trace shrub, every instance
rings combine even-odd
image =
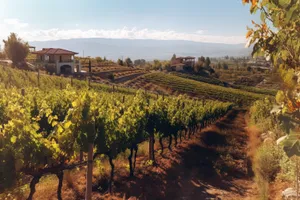
[[[275,179],[277,174],[280,170],[280,160],[281,160],[283,156],[283,152],[281,151],[281,147],[276,145],[277,144],[269,143],[263,143],[258,149],[255,156],[254,157],[254,172],[255,170],[257,176],[260,176],[265,180],[269,182]]]
[[[276,178],[282,181],[295,181],[296,173],[296,163],[291,159],[287,156],[285,152],[284,153],[282,148],[281,151],[283,155],[280,161],[280,168],[281,168],[279,173]]]
[[[28,43],[23,42],[20,37],[19,39],[15,33],[11,33],[7,40],[3,40],[5,46],[4,50],[7,57],[11,60],[12,60],[13,64],[16,65],[20,62],[23,62],[27,56],[29,52],[29,50]]]
[[[252,124],[256,124],[259,129],[264,132],[265,131],[270,130],[275,126],[275,122],[271,115],[270,116],[270,112],[272,109],[272,102],[269,100],[271,99],[265,98],[267,99],[255,101],[253,105],[251,106],[250,111],[250,120]]]
[[[258,149],[254,157],[253,162],[253,170],[255,174],[255,181],[258,187],[261,200],[267,200],[268,198],[268,187],[269,183],[275,179],[277,174],[280,170],[280,162],[283,156],[283,152],[280,146],[275,145],[277,144],[271,143],[263,143]]]

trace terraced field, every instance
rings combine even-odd
[[[94,81],[101,82],[105,82],[109,80],[112,80],[112,76],[115,83],[122,83],[147,73],[145,70],[141,69],[123,66],[120,66],[116,64],[115,65],[103,66],[96,66],[92,67],[92,80]],[[83,70],[88,71],[90,70],[87,67],[83,67]]]

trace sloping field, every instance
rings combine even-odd
[[[170,74],[184,78],[202,82],[211,84],[216,85],[224,86],[224,82],[218,79],[210,77],[206,77],[195,75],[182,73],[174,72]],[[262,88],[253,87],[249,86],[237,85],[230,85],[228,86],[237,89],[239,89],[245,91],[255,93],[275,96],[277,92],[277,90],[268,89]]]
[[[229,88],[224,87],[205,83],[188,79],[182,78],[174,75],[162,73],[152,73],[144,76],[146,80],[152,83],[183,93],[187,93],[194,96],[207,99],[217,99],[223,101],[228,101],[237,103],[240,105],[250,105],[254,101],[261,98],[265,98],[265,95],[258,94],[245,91],[237,89]]]

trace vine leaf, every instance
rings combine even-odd
[[[294,131],[293,133],[291,133],[283,143],[284,147],[284,150],[289,157],[291,157],[295,155],[298,156],[300,156],[300,132],[295,133]]]

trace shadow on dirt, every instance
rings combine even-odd
[[[226,166],[226,162],[222,163],[222,169],[230,169],[226,177],[221,177],[219,172],[215,166],[217,161],[219,161],[224,152],[220,152],[219,148],[233,148],[232,145],[237,142],[241,142],[241,147],[246,144],[247,138],[244,133],[244,124],[243,120],[239,121],[245,112],[243,111],[233,110],[223,119],[208,129],[194,137],[193,142],[185,141],[180,144],[180,148],[175,149],[171,152],[167,150],[163,157],[156,153],[156,159],[159,166],[141,166],[137,168],[134,178],[121,177],[117,177],[114,186],[114,193],[120,197],[125,193],[127,198],[132,196],[138,199],[216,199],[219,196],[210,191],[215,188],[229,192],[233,192],[241,195],[245,192],[245,188],[232,182],[235,177],[242,177],[247,178],[247,175],[242,172],[236,172],[231,165]],[[245,158],[244,152],[234,156],[236,160]],[[231,138],[238,138],[234,140]]]

